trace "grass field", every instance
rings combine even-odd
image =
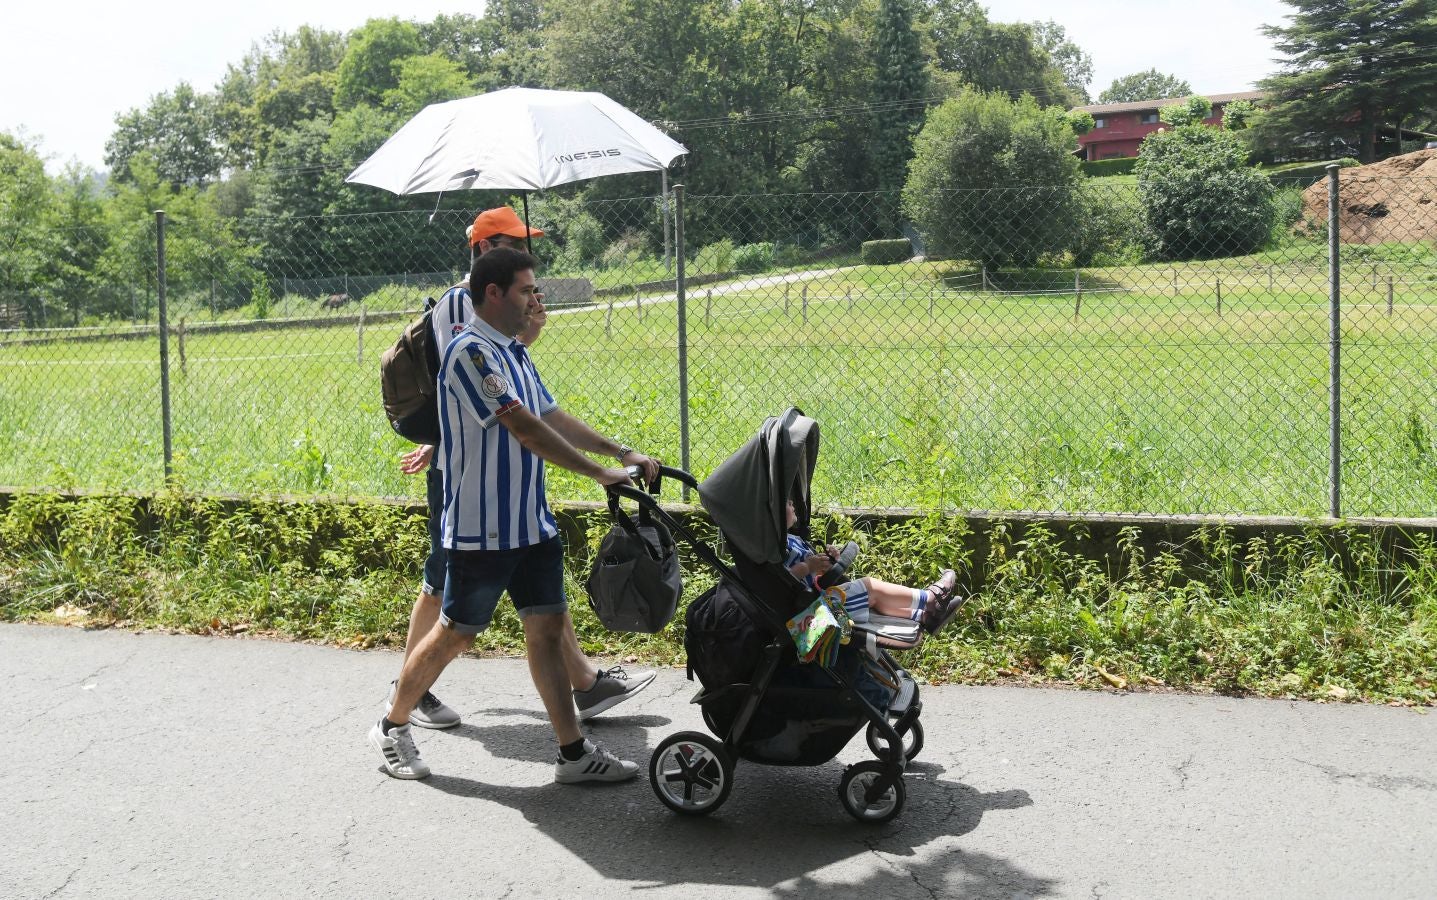
[[[1080,296],[1067,273],[981,275],[925,263],[808,273],[789,283],[736,282],[693,289],[687,307],[691,469],[702,476],[751,435],[765,417],[796,403],[824,425],[817,497],[827,504],[865,506],[934,505],[972,509],[1322,515],[1328,498],[1328,310],[1323,270],[1254,257],[1240,263],[1083,270]],[[393,322],[365,330],[362,357],[354,326],[188,335],[183,369],[171,342],[175,475],[190,490],[420,497],[421,483],[399,475],[393,460],[410,445],[391,435],[378,405],[377,357],[398,331]],[[0,485],[153,489],[162,482],[158,341],[149,339],[0,346]],[[1387,276],[1352,275],[1343,317],[1344,512],[1349,515],[1432,516],[1437,509],[1437,286],[1428,275],[1395,277],[1389,313]],[[534,357],[560,403],[603,430],[676,463],[680,457],[677,307],[671,296],[649,295],[643,302],[555,312]],[[593,483],[556,471],[550,481],[554,498],[598,499]]]

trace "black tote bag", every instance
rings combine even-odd
[[[682,591],[682,583],[676,546],[672,534],[641,505],[636,516],[630,516],[620,508],[618,495],[609,494],[609,509],[614,523],[602,541],[592,564],[586,587],[592,608],[606,629],[617,632],[658,633],[673,619]],[[657,482],[650,487],[650,494],[658,494]]]

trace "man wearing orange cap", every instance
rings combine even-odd
[[[424,445],[401,456],[401,472],[412,475],[426,469],[430,551],[424,566],[424,580],[412,610],[406,642],[405,658],[439,619],[446,576],[446,551],[441,542],[440,519],[443,507],[443,471],[431,465],[434,446]],[[601,670],[585,655],[579,645],[572,621],[566,613],[562,655],[581,721],[606,710],[639,692],[654,679],[653,671],[625,672],[621,665]],[[544,236],[543,230],[529,228],[511,207],[503,206],[482,211],[465,231],[474,258],[500,246],[523,250],[525,239]],[[435,341],[442,357],[444,348],[475,316],[467,278],[444,293],[431,315]],[[409,716],[412,723],[427,728],[448,728],[460,724],[460,715],[427,690]],[[547,316],[542,302],[518,340],[531,349],[538,340]],[[397,685],[392,682],[385,709],[391,711]],[[624,446],[625,455],[634,451]]]

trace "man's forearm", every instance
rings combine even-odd
[[[580,450],[607,456],[616,456],[622,448],[616,442],[600,434],[585,422],[559,408],[554,408],[542,418],[542,422],[550,427],[569,444]]]
[[[548,422],[525,411],[516,411],[504,418],[523,416],[523,419],[515,418],[510,421],[500,420],[505,426],[514,425],[509,429],[525,448],[549,462],[584,476],[594,478],[602,474],[604,467],[583,453],[569,440],[563,432],[550,426]]]

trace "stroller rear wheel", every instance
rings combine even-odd
[[[906,733],[901,734],[904,750],[904,759],[911,762],[921,751],[924,745],[924,732],[920,721],[914,720]],[[887,760],[888,742],[875,724],[869,724],[866,734],[867,743],[871,751],[881,760]]]
[[[687,815],[704,815],[712,812],[724,803],[731,790],[734,777],[734,764],[720,741],[699,732],[681,732],[662,740],[652,755],[649,768],[651,786],[662,803],[675,812]]]
[[[852,765],[845,770],[839,789],[840,798],[846,811],[858,821],[869,824],[880,824],[890,821],[901,812],[906,802],[906,789],[901,774],[886,790],[871,799],[868,795],[872,787],[889,768],[885,763],[869,760]]]

